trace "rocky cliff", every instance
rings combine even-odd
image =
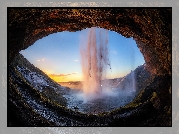
[[[170,88],[170,82],[169,76],[153,76],[146,70],[144,65],[140,66],[136,69],[134,71],[137,76],[136,83],[137,94],[134,101],[125,106],[109,112],[105,112],[94,115],[86,114],[71,110],[66,108],[67,101],[62,95],[69,91],[68,87],[67,89],[61,86],[52,80],[39,69],[35,67],[25,59],[22,55],[18,55],[9,67],[9,75],[8,98],[8,126],[171,126],[171,91],[166,89]],[[131,73],[124,77],[127,77],[122,81],[123,85],[129,84],[126,82],[129,81]],[[164,80],[165,85],[161,84]],[[123,79],[119,79],[120,81]]]
[[[8,38],[8,64],[9,62],[8,71],[9,75],[8,82],[8,119],[12,119],[17,123],[8,125],[11,126],[91,126],[171,126],[171,56],[172,16],[172,8],[8,8],[7,18]],[[92,27],[99,27],[115,31],[126,37],[133,37],[145,59],[146,65],[146,69],[155,77],[151,79],[145,87],[141,85],[142,89],[134,101],[122,108],[109,112],[96,115],[88,115],[77,112],[74,112],[61,106],[50,100],[50,96],[46,96],[43,94],[49,94],[49,90],[47,90],[42,94],[41,90],[37,90],[27,81],[34,79],[38,81],[41,77],[41,73],[37,71],[38,75],[30,72],[24,68],[14,68],[12,65],[16,56],[18,55],[20,50],[25,49],[31,45],[37,40],[56,32],[66,31],[76,31]],[[22,77],[22,73],[32,74],[29,80]],[[44,86],[51,83],[44,83]],[[36,83],[37,88],[40,86]],[[20,63],[21,59],[19,59],[19,65]]]
[[[50,34],[67,30],[68,31],[76,31],[92,27],[99,27],[115,31],[122,35],[126,37],[133,37],[145,59],[148,70],[157,75],[171,74],[171,52],[172,20],[172,12],[171,8],[65,8],[12,8],[8,8],[8,30],[9,52],[9,61],[11,62],[15,56],[20,50],[25,49],[32,44],[37,40]]]

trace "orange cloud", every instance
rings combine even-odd
[[[54,76],[59,77],[63,77],[69,75],[67,74],[47,74],[50,76],[56,77]]]
[[[50,78],[57,82],[61,82],[74,81],[79,79],[79,76],[75,75],[76,74],[79,72],[72,72],[74,73],[64,74],[47,74]]]
[[[79,72],[74,72],[71,74],[77,74]]]
[[[58,77],[62,77],[71,75],[79,73],[77,72],[72,72],[74,73],[66,74],[48,74],[49,76]]]

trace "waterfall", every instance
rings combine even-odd
[[[97,98],[101,96],[102,88],[102,80],[106,79],[106,75],[107,67],[109,66],[111,70],[110,62],[108,56],[108,31],[104,29],[98,29],[94,27],[92,27],[89,31],[88,36],[88,40],[82,44],[81,49],[80,47],[81,61],[81,65],[83,76],[83,94],[89,99]]]

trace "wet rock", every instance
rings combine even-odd
[[[171,126],[171,47],[171,33],[172,29],[171,24],[172,11],[171,8],[161,9],[135,9],[137,8],[121,9],[91,9],[48,9],[32,8],[28,9],[20,8],[8,8],[8,37],[9,53],[8,57],[9,63],[13,64],[8,71],[10,75],[8,92],[9,96],[8,101],[8,113],[8,117],[9,125],[19,124],[19,126],[97,126]],[[110,30],[116,31],[126,37],[133,37],[143,55],[146,62],[145,68],[149,71],[152,76],[151,79],[147,79],[147,74],[143,73],[139,74],[146,77],[146,81],[143,83],[138,79],[140,89],[139,94],[134,102],[126,106],[104,114],[100,115],[83,114],[77,111],[73,111],[71,110],[51,102],[47,98],[43,98],[38,91],[27,82],[19,73],[15,65],[29,66],[27,62],[22,60],[22,57],[15,59],[21,49],[25,49],[31,45],[36,41],[52,33],[64,31],[74,31],[81,30],[85,28],[95,27],[93,26],[101,27]],[[42,72],[36,68],[30,68],[33,70],[39,74]],[[154,96],[152,92],[156,92],[158,97],[150,98]],[[58,92],[63,94],[63,89]],[[122,115],[127,115],[126,117],[122,117]],[[17,62],[13,62],[14,59]]]
[[[161,108],[160,107],[160,98],[159,100],[158,96],[156,92],[154,92],[153,91],[152,96],[150,100],[153,104],[153,106],[157,109]]]

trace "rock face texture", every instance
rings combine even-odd
[[[145,78],[143,79],[138,79],[138,83],[142,83],[139,87],[141,88],[138,95],[133,102],[123,107],[110,112],[96,115],[89,115],[78,113],[54,104],[47,100],[43,100],[33,87],[30,86],[23,77],[15,77],[15,73],[20,74],[16,71],[10,71],[15,69],[16,66],[9,66],[9,81],[8,96],[9,94],[8,103],[8,113],[15,123],[9,124],[9,126],[14,126],[14,124],[18,124],[18,126],[171,126],[171,56],[172,45],[171,44],[172,26],[171,22],[172,12],[172,8],[90,8],[36,8],[8,8],[8,12],[7,17],[8,21],[7,25],[8,31],[8,59],[9,65],[13,64],[16,60],[14,60],[21,50],[25,49],[37,41],[37,40],[56,32],[67,31],[76,31],[92,27],[99,27],[115,31],[126,37],[133,37],[136,42],[138,47],[143,55],[146,62],[145,68],[147,69],[147,72],[139,73]],[[54,124],[59,122],[55,120],[45,119],[34,112],[34,108],[26,105],[28,101],[24,101],[23,94],[18,91],[20,90],[30,96],[34,102],[39,102],[39,105],[49,109],[52,112],[56,112],[58,121],[63,124]],[[18,80],[22,88],[18,88],[16,80]],[[149,74],[153,77],[148,81],[147,75]],[[140,81],[145,79],[147,80],[145,84]],[[11,79],[13,75],[16,79]],[[17,122],[20,118],[20,124]],[[16,99],[18,103],[14,103]],[[28,121],[29,118],[32,122]]]
[[[126,37],[133,37],[137,44],[144,57],[149,71],[154,74],[161,75],[167,74],[171,74],[171,40],[172,26],[171,22],[172,12],[171,8],[148,8],[144,9],[140,8],[86,8],[65,8],[46,8],[31,8],[27,9],[23,8],[20,9],[16,8],[8,8],[8,31],[9,53],[9,62],[12,62],[13,58],[17,55],[20,50],[25,49],[31,45],[39,39],[49,35],[56,32],[67,31],[76,31],[92,27],[99,27],[115,31],[122,35]]]
[[[73,105],[78,107],[77,109],[73,108],[67,108],[68,102],[63,95],[70,91],[70,88],[65,88],[53,81],[45,74],[41,70],[37,68],[33,65],[26,59],[20,54],[15,57],[9,68],[9,86],[8,90],[7,111],[7,121],[9,127],[22,127],[29,126],[33,127],[36,126],[40,127],[49,126],[119,126],[171,126],[171,94],[168,90],[171,85],[170,76],[151,76],[149,72],[145,69],[145,65],[142,65],[135,69],[136,79],[136,88],[139,95],[130,103],[124,106],[109,111],[93,114],[87,114],[79,111],[78,108],[82,104]],[[123,84],[129,82],[130,75],[127,75],[125,80],[123,80]],[[105,104],[101,107],[102,103],[99,102],[100,105],[95,105],[95,107],[98,107],[105,109]],[[126,101],[122,96],[118,96],[120,100]],[[118,103],[121,101],[114,100],[112,100]],[[106,102],[106,99],[102,100]],[[90,109],[93,109],[91,106]],[[110,105],[106,105],[107,107]],[[88,109],[86,109],[85,113]]]

